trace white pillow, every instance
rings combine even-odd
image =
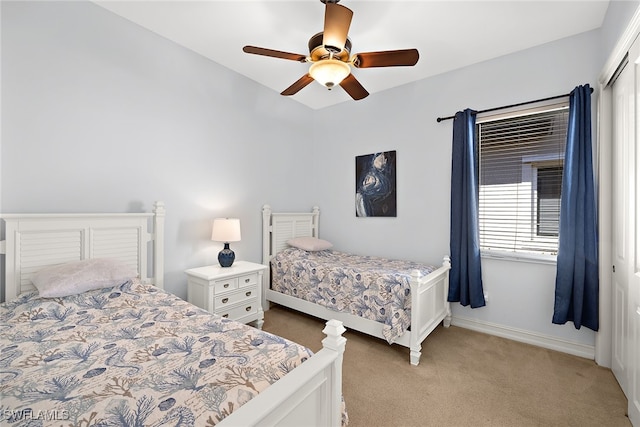
[[[287,241],[287,244],[294,247],[308,251],[319,251],[328,249],[334,246],[331,243],[325,240],[309,236],[304,237],[300,237],[291,239]]]
[[[133,268],[121,261],[109,258],[97,258],[70,262],[46,267],[37,272],[31,279],[41,296],[46,298],[61,297],[82,293],[91,290],[112,287],[123,283],[137,276]]]

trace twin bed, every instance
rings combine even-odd
[[[263,309],[267,309],[270,301],[324,319],[339,319],[346,327],[410,348],[410,364],[416,365],[420,362],[422,342],[441,322],[449,328],[451,320],[451,310],[447,301],[450,263],[446,256],[440,268],[418,263],[367,256],[358,256],[333,250],[329,242],[318,239],[319,209],[315,206],[311,212],[293,213],[274,213],[268,204],[263,209],[263,264],[270,266],[271,275],[266,275],[263,294]]]
[[[340,426],[346,419],[341,389],[341,363],[346,341],[341,335],[344,329],[338,320],[330,320],[326,324],[322,350],[314,354],[304,347],[285,339],[240,323],[209,314],[163,290],[163,237],[164,205],[156,202],[153,213],[127,214],[4,214],[5,240],[0,243],[0,252],[5,254],[4,302],[0,309],[0,424],[23,425],[93,425],[150,426],[179,425],[206,426],[299,425]],[[77,289],[68,284],[77,280],[78,269],[63,275],[53,266],[82,266],[83,274],[94,275],[95,289]],[[133,273],[128,276],[106,277],[94,264],[106,260]]]

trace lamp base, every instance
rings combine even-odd
[[[229,247],[229,243],[224,243],[224,248],[219,252],[218,256],[218,260],[221,266],[224,267],[230,267],[233,263],[235,259],[235,254]]]

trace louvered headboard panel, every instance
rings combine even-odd
[[[147,271],[146,266],[146,257],[141,253],[141,249],[145,246],[145,242],[150,241],[147,237],[146,230],[136,227],[113,227],[115,228],[97,229],[91,230],[92,251],[89,258],[116,258],[141,271]]]
[[[30,231],[25,230],[12,233],[15,238],[16,249],[14,257],[13,265],[19,265],[14,274],[14,278],[18,294],[35,289],[31,282],[31,278],[41,267],[82,259],[83,247],[83,230],[52,231],[48,232]],[[10,227],[6,226],[8,231]]]
[[[5,240],[1,242],[0,252],[5,254],[4,300],[8,301],[23,293],[35,289],[30,278],[43,267],[71,261],[94,258],[115,258],[125,262],[135,269],[142,280],[153,283],[159,287],[163,288],[163,250],[164,206],[161,202],[156,202],[153,213],[109,214],[8,214],[0,215],[5,224]],[[149,274],[148,263],[150,253],[153,272]]]
[[[280,251],[287,247],[287,240],[297,237],[311,236],[318,237],[319,211],[319,207],[314,207],[310,213],[273,213],[269,205],[263,206],[263,264],[268,266],[272,257]]]

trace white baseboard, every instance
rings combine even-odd
[[[452,325],[521,342],[582,357],[589,359],[595,359],[595,347],[541,334],[535,333],[528,331],[468,318],[452,316]]]

